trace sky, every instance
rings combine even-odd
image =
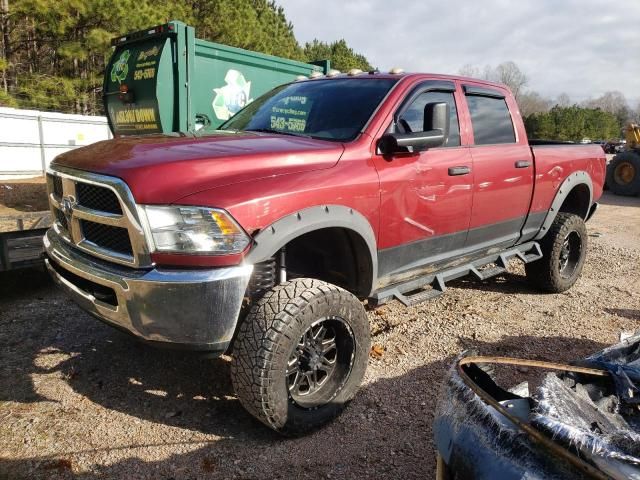
[[[303,44],[316,38],[328,42],[344,38],[356,52],[364,54],[371,64],[384,71],[397,66],[407,71],[457,74],[464,65],[471,64],[482,68],[509,60],[514,61],[530,80],[527,88],[552,99],[566,92],[574,103],[597,97],[607,91],[618,90],[626,96],[633,109],[640,103],[640,0],[408,0],[404,2],[377,0],[276,0],[294,26],[295,37]]]

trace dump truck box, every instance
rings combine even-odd
[[[321,62],[317,65],[300,62],[231,47],[195,38],[195,29],[179,21],[172,22],[116,38],[113,42],[115,49],[105,72],[104,89],[104,103],[110,127],[115,135],[181,132],[193,132],[201,128],[215,129],[251,101],[274,87],[294,80],[299,76],[308,76],[314,72],[327,73],[329,62]]]

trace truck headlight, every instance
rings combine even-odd
[[[250,238],[236,222],[223,210],[203,207],[183,206],[158,206],[148,205],[143,207],[146,214],[148,225],[148,234],[153,245],[152,250],[160,252],[206,254],[230,254],[242,252],[250,242]]]

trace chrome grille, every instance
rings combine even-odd
[[[61,227],[66,231],[68,231],[68,224],[66,216],[59,209],[55,209],[55,212],[54,210],[56,220]]]
[[[119,200],[113,191],[105,188],[90,184],[82,183],[76,183],[76,191],[78,196],[77,200],[79,205],[95,210],[100,211],[122,215],[122,211]]]
[[[99,258],[134,267],[146,267],[152,264],[135,202],[126,184],[117,178],[59,167],[54,168],[47,175],[49,200],[54,218],[54,230],[66,241],[81,250]]]
[[[62,180],[61,177],[57,176],[52,176],[53,188],[54,193],[59,197],[61,198],[63,194]]]
[[[82,231],[86,240],[97,245],[122,254],[133,256],[133,251],[127,229],[93,222],[84,220],[80,220]]]

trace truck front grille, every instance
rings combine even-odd
[[[50,176],[52,178],[53,186],[53,190],[56,196],[57,196],[61,198],[63,196],[63,192],[62,181],[61,177],[55,176],[56,177]]]
[[[59,225],[67,232],[68,232],[69,228],[66,216],[58,209],[55,209],[54,214],[55,212],[55,218]]]
[[[77,183],[76,190],[78,196],[77,200],[79,205],[95,210],[122,215],[122,210],[120,204],[114,192],[106,188],[84,183]]]
[[[127,229],[93,222],[85,220],[81,220],[81,225],[82,231],[86,240],[94,244],[125,255],[133,256],[133,251]]]
[[[61,167],[57,167],[48,174],[47,179],[50,205],[55,219],[54,228],[63,239],[84,252],[105,260],[133,267],[151,267],[151,260],[136,206],[132,196],[126,184],[119,179]]]

